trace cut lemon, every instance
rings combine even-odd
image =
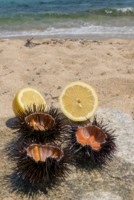
[[[77,82],[73,82],[65,86],[61,92],[60,96],[59,97],[59,105],[61,110],[65,116],[74,121],[85,121],[90,118],[94,115],[97,109],[98,105],[98,97],[95,91],[91,86],[87,84],[82,82],[76,81]]]
[[[12,108],[13,106],[13,110],[16,116],[18,113],[18,111],[24,112],[25,114],[25,108],[26,108],[31,105],[35,104],[37,106],[41,104],[42,104],[46,107],[44,108],[47,109],[47,105],[45,100],[41,94],[35,89],[34,88],[26,87],[28,88],[24,88],[19,91],[16,95],[13,101]]]

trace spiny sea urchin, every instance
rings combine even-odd
[[[21,112],[19,112],[17,116],[17,120],[12,124],[12,128],[17,130],[13,133],[17,134],[18,139],[17,142],[18,144],[23,143],[23,146],[27,140],[31,140],[31,142],[44,144],[47,143],[55,144],[58,142],[62,142],[62,139],[63,141],[65,135],[69,132],[70,128],[69,129],[70,126],[66,124],[66,120],[65,117],[62,117],[57,108],[53,108],[51,107],[47,113],[45,110],[44,104],[39,106],[34,105],[31,107],[27,107],[29,108],[25,109],[25,113]]]
[[[49,144],[41,145],[43,144],[27,144],[27,147],[22,147],[24,146],[19,145],[11,150],[10,155],[12,160],[16,162],[16,166],[15,170],[16,176],[20,176],[22,180],[23,180],[27,183],[31,184],[31,186],[37,186],[37,188],[42,188],[46,189],[47,186],[52,186],[56,183],[65,179],[67,174],[71,173],[71,169],[69,168],[69,164],[74,164],[73,156],[72,154],[72,150],[69,150],[67,147],[63,149],[59,148],[61,147],[51,145]]]
[[[71,144],[70,149],[73,149],[76,157],[79,161],[91,161],[96,164],[104,164],[108,161],[106,160],[111,160],[116,149],[115,138],[114,134],[113,136],[114,131],[108,129],[107,125],[103,125],[102,122],[97,122],[97,120],[95,116],[93,122],[89,125],[84,126],[82,127],[72,124],[72,128],[73,130],[71,136],[69,140],[69,144]]]

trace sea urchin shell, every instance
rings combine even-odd
[[[58,162],[63,156],[63,151],[61,149],[50,145],[33,144],[31,145],[26,149],[27,153],[27,156],[32,157],[36,162],[40,161],[45,162],[48,157],[53,158],[55,158]]]
[[[31,114],[26,117],[25,116],[25,120],[26,124],[32,127],[36,130],[44,131],[47,130],[53,126],[55,122],[53,118],[49,115],[44,113],[34,113],[32,114]]]
[[[107,125],[102,125],[102,122],[98,123],[95,117],[91,125],[87,125],[83,127],[80,127],[76,125],[72,125],[74,131],[72,133],[70,141],[68,142],[72,144],[73,145],[69,148],[72,149],[74,149],[74,153],[79,160],[89,160],[99,164],[103,164],[107,162],[107,160],[111,160],[113,156],[113,154],[116,149],[115,141],[115,137],[113,134],[114,131],[110,130],[108,130]]]

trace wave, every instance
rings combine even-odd
[[[100,15],[104,15],[119,16],[134,16],[134,8],[132,7],[128,7],[124,8],[110,8],[112,9],[107,8],[91,10],[92,9],[86,10],[86,12],[90,14]]]
[[[131,27],[129,28],[125,26],[123,27],[114,27],[106,26],[108,27],[100,26],[90,25],[92,26],[82,26],[79,28],[74,27],[72,28],[48,28],[45,30],[38,30],[34,29],[22,31],[0,31],[0,37],[4,37],[23,36],[56,36],[77,35],[94,35],[105,36],[109,35],[117,37],[119,35],[126,36],[124,37],[129,38],[129,36],[133,36],[134,38],[134,27]]]

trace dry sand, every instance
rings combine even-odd
[[[12,102],[15,95],[21,88],[28,87],[33,87],[40,91],[46,99],[48,106],[52,104],[56,107],[58,107],[58,97],[63,86],[74,81],[82,81],[94,87],[99,97],[99,106],[102,107],[116,109],[129,114],[134,118],[134,40],[111,39],[109,40],[81,40],[59,39],[32,40],[29,46],[25,46],[27,40],[19,40],[13,39],[6,40],[1,38],[0,41],[0,117],[13,117],[14,114],[12,110]],[[38,43],[40,45],[35,45],[34,43]]]

